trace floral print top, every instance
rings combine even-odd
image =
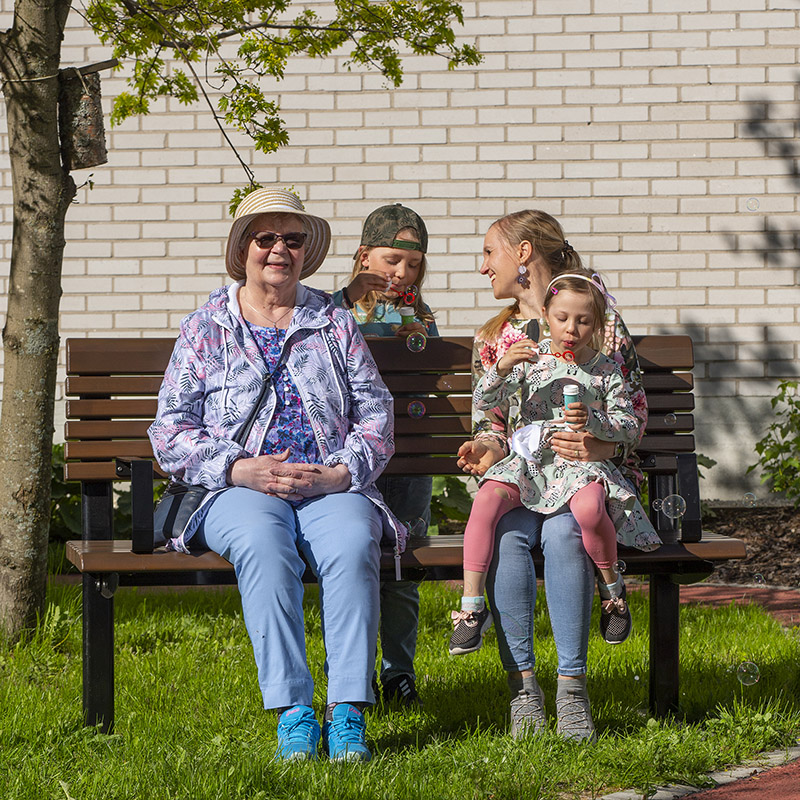
[[[625,390],[630,398],[634,413],[640,424],[638,435],[630,441],[618,444],[617,456],[621,457],[620,471],[639,486],[643,478],[635,450],[644,434],[648,416],[646,399],[641,371],[631,336],[621,317],[614,310],[607,313],[602,352],[618,364],[622,374]],[[506,352],[513,343],[528,337],[529,325],[533,324],[539,338],[549,335],[546,324],[541,332],[535,320],[523,319],[510,319],[505,323],[496,339],[488,341],[476,336],[473,344],[472,383],[474,392],[483,376]],[[472,438],[489,438],[498,443],[508,452],[508,436],[524,424],[520,418],[521,395],[517,392],[490,410],[482,411],[473,404],[472,415]]]
[[[300,394],[282,358],[286,331],[281,329],[261,327],[248,322],[249,328],[259,347],[266,363],[276,396],[276,404],[272,424],[268,430],[261,451],[261,455],[275,455],[289,449],[290,453],[288,461],[299,463],[321,463],[321,459],[308,416],[304,408]]]

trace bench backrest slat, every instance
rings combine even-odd
[[[156,410],[156,396],[175,341],[171,338],[135,339],[97,339],[68,339],[67,344],[67,405],[65,478],[69,480],[100,481],[116,479],[114,457],[153,458],[146,432]],[[395,399],[395,435],[396,453],[387,470],[387,474],[462,474],[456,465],[455,450],[470,434],[472,340],[468,337],[430,338],[423,353],[411,353],[400,340],[368,339],[369,346]],[[650,412],[647,430],[639,452],[654,454],[649,471],[675,472],[667,454],[694,451],[693,382],[693,349],[688,335],[634,337],[642,367]],[[409,414],[409,402],[418,397],[425,406],[425,414],[418,418]]]

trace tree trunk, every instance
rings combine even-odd
[[[0,418],[0,634],[15,640],[25,628],[33,626],[44,607],[50,499],[51,456],[56,372],[59,347],[58,320],[66,211],[75,194],[74,182],[62,165],[58,129],[59,72],[62,32],[70,6],[69,0],[16,0],[13,27],[0,36],[0,70],[6,102],[14,205],[13,235],[7,313],[3,334],[4,364],[2,411]]]

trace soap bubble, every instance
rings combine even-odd
[[[662,509],[662,500],[658,498],[657,498],[652,501],[651,505],[654,511],[659,511]]]
[[[426,412],[426,408],[424,404],[420,401],[413,401],[408,404],[407,411],[409,416],[413,418],[418,419],[424,416]]]
[[[753,578],[753,583],[757,586],[762,587],[766,587],[766,581],[763,575],[756,573]]]
[[[664,515],[671,519],[677,519],[681,517],[686,513],[687,507],[685,499],[679,495],[670,495],[663,499],[662,508]]]
[[[746,206],[747,210],[751,211],[755,211],[759,209],[760,204],[758,199],[754,197],[750,197],[746,202]]]
[[[677,417],[674,413],[670,413],[664,416],[664,420],[666,425],[671,426],[677,424]]]
[[[753,662],[749,661],[745,661],[738,666],[736,674],[739,681],[742,685],[749,686],[753,685],[759,681],[760,677],[760,672],[758,666]]]
[[[424,334],[416,332],[409,335],[406,340],[406,347],[412,352],[422,352],[425,348],[427,344],[427,340]]]
[[[625,573],[627,566],[625,562],[621,559],[614,562],[613,567],[614,572],[619,575]]]
[[[634,681],[638,681],[637,682],[640,680],[640,676],[638,675],[634,675],[633,677]]]
[[[756,504],[756,495],[750,492],[744,493],[743,499],[746,506],[750,507],[754,507]]]

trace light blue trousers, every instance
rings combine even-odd
[[[374,702],[371,684],[376,649],[379,611],[380,513],[370,500],[356,493],[332,494],[314,498],[297,505],[247,488],[234,487],[217,496],[192,542],[192,547],[212,549],[234,565],[243,607],[244,619],[253,647],[265,709],[312,704],[313,683],[306,659],[302,577],[306,567],[301,553],[318,577],[323,635],[326,650],[327,702]]]
[[[571,513],[544,515],[520,507],[503,515],[496,528],[494,554],[487,578],[487,591],[493,613],[502,665],[508,673],[534,669],[534,610],[537,588],[535,567],[530,550],[540,543],[544,556],[544,583],[549,613],[558,659],[558,675],[579,676],[586,673],[589,630],[594,587],[594,567],[584,548],[580,528]]]

